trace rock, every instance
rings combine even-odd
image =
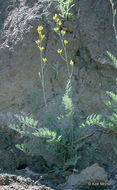
[[[77,175],[73,174],[70,176],[69,177],[67,181],[68,184],[73,185],[88,185],[88,183],[94,183],[99,182],[97,183],[104,182],[106,183],[108,180],[107,175],[102,167],[100,167],[97,163],[81,171],[81,173]]]
[[[29,157],[27,161],[27,164],[31,170],[38,173],[42,173],[47,172],[48,168],[47,164],[43,157],[41,156],[31,156],[33,157]]]
[[[0,129],[0,169],[3,170],[20,170],[25,169],[28,165],[32,171],[42,173],[46,171],[47,171],[47,166],[46,162],[43,158],[43,157],[39,155],[40,156],[29,156],[27,155],[23,152],[19,150],[15,147],[16,143],[21,142],[18,134],[11,131],[6,128],[4,129]]]
[[[80,151],[79,154],[80,154],[82,158],[86,158],[87,159],[82,159],[80,163],[78,163],[77,167],[78,167],[80,171],[85,168],[90,166],[90,165],[94,164],[94,159],[96,164],[97,162],[101,167],[105,168],[108,173],[109,173],[110,177],[113,176],[113,178],[116,174],[117,168],[117,155],[115,151],[114,153],[114,147],[116,147],[117,146],[117,142],[115,140],[114,142],[113,136],[102,133],[97,133],[91,137],[86,139],[84,149],[83,147],[83,151]],[[90,134],[94,131],[100,129],[102,129],[98,126],[92,126],[87,130],[86,135]]]
[[[13,170],[21,168],[21,167],[26,165],[26,156],[23,152],[19,151],[18,151],[14,148],[10,150],[0,150],[0,168],[4,170]]]
[[[4,127],[0,127],[0,140],[1,138],[0,143],[0,168],[4,170],[12,170],[20,168],[21,166],[25,166],[27,161],[26,155],[22,152],[17,149],[16,149],[15,145],[18,140],[18,134],[15,133],[8,129],[6,128],[8,127],[2,128]]]
[[[9,185],[10,181],[10,178],[8,174],[0,174],[0,185]]]
[[[51,190],[53,189],[44,185],[38,184],[39,185],[34,185],[34,181],[29,178],[27,178],[19,176],[7,174],[0,174],[0,190],[25,190],[27,189],[32,190]]]

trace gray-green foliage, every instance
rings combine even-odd
[[[112,112],[112,114],[111,115],[106,117],[103,115],[102,114],[100,115],[93,114],[87,117],[85,122],[81,124],[81,128],[85,126],[86,128],[86,126],[90,126],[97,125],[102,127],[105,128],[115,131],[117,131],[117,95],[114,93],[110,91],[108,91],[106,92],[109,97],[109,100],[105,101],[105,103],[109,108]],[[114,4],[112,0],[110,0],[110,2],[112,6],[113,22],[113,26],[115,34],[115,38],[117,39],[117,33],[116,29],[115,22],[116,9],[114,9]],[[108,51],[107,50],[107,54],[111,60],[112,60],[114,64],[116,69],[117,69],[117,58],[114,56]]]
[[[65,91],[65,93],[62,99],[62,103],[63,103],[66,114],[66,117],[72,117],[73,115],[74,110],[73,105],[72,98],[70,97],[71,89],[72,89],[71,84],[71,80],[69,79],[66,86]]]
[[[107,116],[107,117],[102,114],[99,115],[93,114],[87,117],[86,121],[81,126],[81,127],[86,126],[84,127],[89,126],[97,125],[110,130],[117,131],[117,95],[114,93],[110,91],[105,92],[107,93],[109,100],[107,100],[105,101],[105,105],[107,105],[110,110],[111,110],[112,114]],[[112,60],[115,65],[116,69],[117,67],[117,59],[109,52],[107,52],[107,53]]]
[[[109,116],[108,120],[110,121],[107,123],[109,128],[114,129],[112,130],[117,131],[117,95],[114,93],[110,91],[107,91],[107,93],[110,98],[111,99],[105,102],[108,107],[112,110],[112,112],[111,116]],[[107,51],[107,55],[108,54],[110,58],[113,62],[117,70],[117,60],[111,53]]]
[[[80,128],[85,127],[89,127],[95,125],[103,127],[105,127],[105,123],[103,119],[102,120],[102,115],[99,115],[93,114],[89,116],[88,116],[85,121],[85,122],[81,124]]]
[[[55,0],[57,1],[60,12],[60,14],[59,14],[63,19],[67,19],[71,18],[72,14],[70,11],[70,9],[74,6],[73,1],[74,0]]]
[[[30,154],[40,154],[42,150],[40,150],[45,148],[40,146],[42,145],[45,146],[44,143],[45,142],[49,143],[54,142],[54,143],[59,141],[60,137],[58,136],[57,136],[56,132],[52,131],[47,128],[39,128],[38,125],[38,121],[31,118],[18,115],[15,115],[15,117],[19,120],[19,124],[17,125],[10,125],[9,127],[14,130],[21,134],[22,135],[29,137],[29,140],[24,142],[24,144],[18,145],[15,147],[19,148],[25,152],[29,153]]]
[[[61,127],[59,130],[62,135],[61,139],[65,146],[64,149],[64,154],[66,157],[66,162],[64,166],[65,167],[69,166],[67,165],[74,166],[75,166],[77,161],[80,159],[80,155],[78,155],[78,148],[79,148],[84,144],[82,143],[77,143],[79,144],[74,143],[79,137],[83,133],[78,133],[80,132],[80,128],[74,124],[74,120],[73,117],[74,113],[74,109],[73,102],[71,96],[72,96],[71,91],[72,93],[71,79],[68,79],[67,84],[65,90],[65,92],[62,98],[62,103],[64,107],[64,114],[59,116],[58,118],[59,120],[63,120],[63,122],[65,122],[67,126]]]
[[[109,118],[109,123],[108,123],[110,128],[115,131],[117,132],[117,94],[114,93],[110,91],[110,93],[108,90],[107,94],[109,95],[110,99],[110,100],[106,102],[106,103],[112,111],[112,113],[110,117]],[[117,70],[117,59],[109,52],[107,52],[109,56],[115,65],[115,66]],[[114,140],[117,144],[117,138],[115,137],[114,136]],[[117,154],[117,148],[114,148],[114,150]]]
[[[93,114],[87,117],[85,122],[81,124],[80,128],[85,127],[89,127],[95,125],[99,126],[108,130],[114,134],[116,134],[117,130],[117,94],[114,93],[110,91],[105,92],[107,93],[109,100],[106,100],[105,102],[105,106],[106,104],[109,109],[110,109],[111,113],[110,115],[106,116],[102,114],[99,115]],[[108,55],[111,59],[115,65],[116,69],[117,67],[117,59],[109,52],[107,52]],[[117,139],[115,135],[113,138],[113,139],[115,143],[117,143]],[[115,148],[114,147],[114,151],[117,152],[117,149]]]
[[[74,111],[73,104],[71,96],[71,82],[72,81],[68,80],[65,90],[65,92],[62,98],[62,103],[64,107],[64,113],[58,117],[58,123],[62,120],[67,123],[66,127],[61,126],[56,124],[56,127],[52,130],[48,128],[43,127],[43,128],[38,127],[38,122],[31,118],[18,115],[14,116],[18,119],[19,123],[18,125],[10,125],[9,127],[22,135],[29,137],[25,140],[23,144],[19,144],[15,146],[23,151],[33,155],[40,154],[44,156],[46,152],[46,154],[50,154],[54,156],[56,155],[60,155],[63,159],[65,164],[64,167],[65,168],[69,167],[67,165],[74,166],[79,159],[80,159],[80,155],[77,155],[77,149],[83,144],[74,144],[75,141],[78,137],[78,128],[73,126],[73,115]]]
[[[108,50],[107,53],[110,58],[113,62],[116,68],[117,68],[117,60]]]

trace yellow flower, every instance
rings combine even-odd
[[[56,20],[57,19],[57,15],[56,13],[53,17],[53,20]]]
[[[39,40],[35,41],[36,44],[39,45],[40,41],[41,40]]]
[[[114,7],[114,3],[112,3],[112,7]]]
[[[59,18],[58,19],[57,17],[56,22],[59,22]]]
[[[37,32],[39,33],[37,34],[42,35],[42,32],[40,31]]]
[[[67,40],[64,40],[64,43],[65,45],[69,43],[68,42]]]
[[[39,32],[43,30],[43,26],[38,26],[37,31]]]
[[[70,64],[72,67],[74,64],[74,63],[71,59]]]
[[[114,9],[114,14],[116,14],[116,9]]]
[[[43,58],[43,59],[44,64],[47,60],[46,58]]]
[[[61,21],[59,21],[58,24],[59,26],[62,25]]]
[[[64,35],[65,35],[66,31],[62,30],[61,29],[61,34]]]
[[[44,39],[45,35],[41,35],[41,39]]]
[[[41,73],[39,71],[38,74],[39,78],[41,75]]]
[[[55,28],[54,29],[55,33],[56,32],[60,29],[57,27]]]
[[[58,54],[62,54],[62,49],[58,49],[57,52]]]
[[[42,47],[38,46],[38,47],[40,50],[41,51],[45,50],[44,49],[44,47]]]

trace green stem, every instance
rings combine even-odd
[[[68,79],[70,77],[70,73],[68,59],[67,55],[66,46],[64,44],[63,39],[60,32],[56,32],[60,38],[61,43],[63,47],[64,51],[65,59],[61,54],[62,59],[66,62],[68,74]]]
[[[113,3],[111,3],[112,7],[113,20],[113,26],[115,34],[116,42],[117,40],[117,33],[115,21],[115,15],[116,15],[114,11],[114,8]]]
[[[62,59],[66,62],[65,58],[61,55],[60,55]]]
[[[71,127],[71,147],[73,147],[74,138],[73,129],[73,121],[72,123],[73,119],[71,115],[70,119]]]
[[[113,12],[113,26],[115,34],[116,42],[117,40],[117,32],[115,24],[115,14]]]
[[[47,110],[47,103],[45,93],[45,84],[44,71],[44,65],[42,64],[44,64],[42,60],[42,51],[40,51],[41,63],[41,75],[42,75],[41,77],[42,87],[44,100],[45,106]],[[41,42],[40,45],[41,47]]]
[[[69,79],[70,75],[69,66],[67,54],[66,47],[63,42],[63,40],[60,34],[60,39],[64,50],[65,58],[64,59],[67,65],[68,77]]]

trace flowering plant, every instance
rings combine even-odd
[[[73,0],[57,0],[59,9],[61,13],[59,15],[64,19],[69,19],[72,15],[73,14],[69,12],[70,10],[74,5],[73,3],[72,5]]]

